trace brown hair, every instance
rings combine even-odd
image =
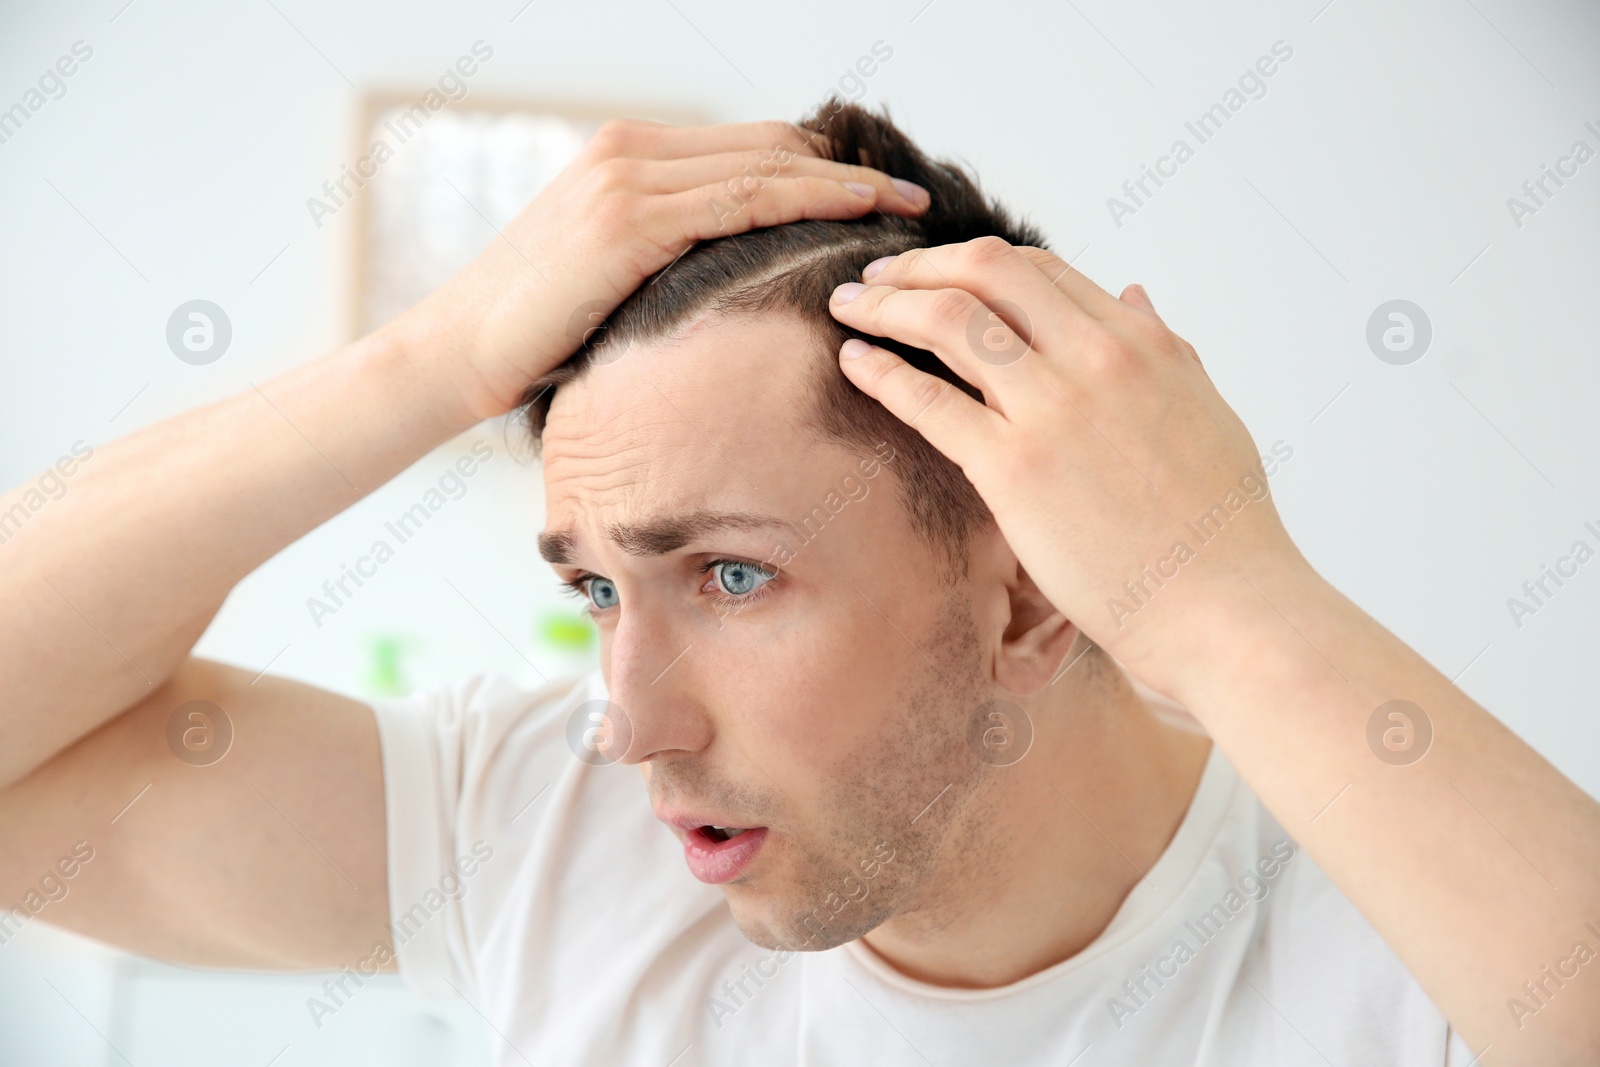
[[[834,355],[848,337],[859,337],[895,352],[917,367],[955,385],[981,402],[981,395],[930,352],[845,327],[828,312],[829,296],[839,284],[857,280],[868,261],[902,252],[996,235],[1013,244],[1047,247],[1041,232],[982,194],[974,178],[956,163],[928,158],[888,117],[832,96],[798,124],[823,158],[868,166],[927,188],[932,204],[916,219],[873,213],[852,221],[804,220],[712,239],[696,245],[624,300],[564,363],[526,388],[522,400],[536,451],[553,396],[560,386],[579,379],[595,360],[596,348],[664,340],[709,312],[752,315],[776,311],[795,312],[826,352]],[[962,471],[911,428],[852,385],[830,359],[816,362],[813,422],[817,434],[866,457],[884,440],[894,448],[893,470],[912,527],[949,564],[948,577],[965,575],[967,539],[993,517]]]

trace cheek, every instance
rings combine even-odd
[[[749,749],[763,753],[770,771],[796,783],[817,782],[818,788],[885,734],[886,721],[898,713],[906,683],[907,657],[916,655],[888,624],[847,587],[862,611],[836,612],[816,618],[766,645],[754,660],[759,666],[745,687],[749,705],[766,711],[745,721]]]

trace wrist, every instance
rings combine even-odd
[[[1316,643],[1317,623],[1339,614],[1348,601],[1301,557],[1238,571],[1193,601],[1179,626],[1156,638],[1169,649],[1168,666],[1162,673],[1160,688],[1204,723],[1209,709],[1239,699],[1257,679],[1268,673],[1326,674],[1337,679],[1340,674]]]
[[[401,409],[414,410],[420,405],[424,417],[436,424],[443,440],[510,409],[488,397],[482,378],[471,360],[471,338],[433,313],[425,301],[354,343],[357,358],[377,379],[405,394]]]

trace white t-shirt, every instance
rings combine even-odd
[[[606,698],[599,671],[531,692],[489,673],[402,700],[374,702],[384,762],[392,926],[401,975],[422,996],[466,997],[491,1025],[498,1063],[506,1065],[845,1065],[1215,1065],[1219,1067],[1464,1067],[1473,1059],[1440,1012],[1380,937],[1263,807],[1215,746],[1174,839],[1097,939],[1066,961],[1003,988],[959,991],[905,978],[859,941],[821,952],[779,953],[754,945],[740,934],[720,890],[692,878],[674,834],[654,818],[638,768],[581,762],[567,745],[568,718],[581,703]]]

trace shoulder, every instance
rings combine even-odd
[[[588,701],[605,701],[604,685],[597,670],[528,689],[495,672],[482,672],[398,699],[370,701],[380,732],[387,787],[392,791],[405,782],[430,786],[447,799],[505,783],[494,780],[498,770],[510,764],[554,775],[573,754],[563,742],[568,721]]]

